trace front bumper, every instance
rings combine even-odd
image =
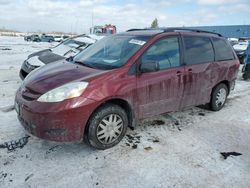
[[[56,103],[42,103],[35,100],[29,101],[23,98],[19,90],[16,95],[15,104],[15,108],[18,114],[18,118],[20,122],[27,132],[39,138],[54,141],[66,142],[75,141],[79,141],[83,138],[85,127],[89,118],[89,117],[97,105],[96,101],[89,99],[81,97],[60,102]]]

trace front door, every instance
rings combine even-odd
[[[138,110],[139,118],[145,118],[171,111],[175,111],[179,110],[184,88],[183,81],[183,76],[184,68],[181,63],[180,42],[179,44],[180,39],[179,36],[168,36],[158,40],[149,47],[143,54],[140,58],[139,61],[140,64],[148,63],[157,61],[159,66],[159,70],[153,72],[139,73],[137,76],[137,98]]]

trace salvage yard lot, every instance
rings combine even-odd
[[[60,143],[45,141],[34,137],[30,137],[27,144],[22,148],[18,148],[13,151],[9,151],[5,148],[0,148],[0,187],[144,187],[250,187],[250,81],[242,81],[240,72],[235,89],[230,95],[225,107],[220,112],[212,112],[208,110],[196,107],[183,111],[160,116],[142,121],[135,130],[128,130],[127,134],[120,144],[110,149],[103,151],[95,150],[82,143]],[[0,97],[0,145],[8,141],[15,141],[25,136],[25,132],[18,121],[15,110],[5,108],[13,105],[15,92],[21,83],[18,74],[23,60],[31,53],[57,44],[24,42],[22,38],[0,37]],[[236,152],[242,154],[238,156],[230,156],[226,159],[222,158],[221,152]]]

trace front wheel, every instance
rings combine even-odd
[[[222,109],[226,101],[228,94],[229,91],[228,90],[227,86],[225,84],[221,83],[222,84],[217,85],[214,89],[212,93],[210,104],[211,110],[216,111],[218,111]]]
[[[85,135],[88,143],[93,147],[97,149],[102,149],[102,150],[110,148],[114,146],[120,142],[124,136],[126,132],[128,125],[128,118],[126,112],[120,106],[112,104],[108,104],[101,107],[92,115],[88,124],[86,135]]]

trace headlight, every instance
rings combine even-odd
[[[75,82],[67,84],[66,84],[52,90],[46,93],[39,97],[37,101],[42,102],[59,102],[64,100],[67,99],[78,97],[81,95],[88,85],[88,82]]]
[[[38,56],[34,56],[32,57],[27,60],[30,65],[33,66],[37,67],[45,65],[45,63],[43,63],[43,62],[39,60]]]

